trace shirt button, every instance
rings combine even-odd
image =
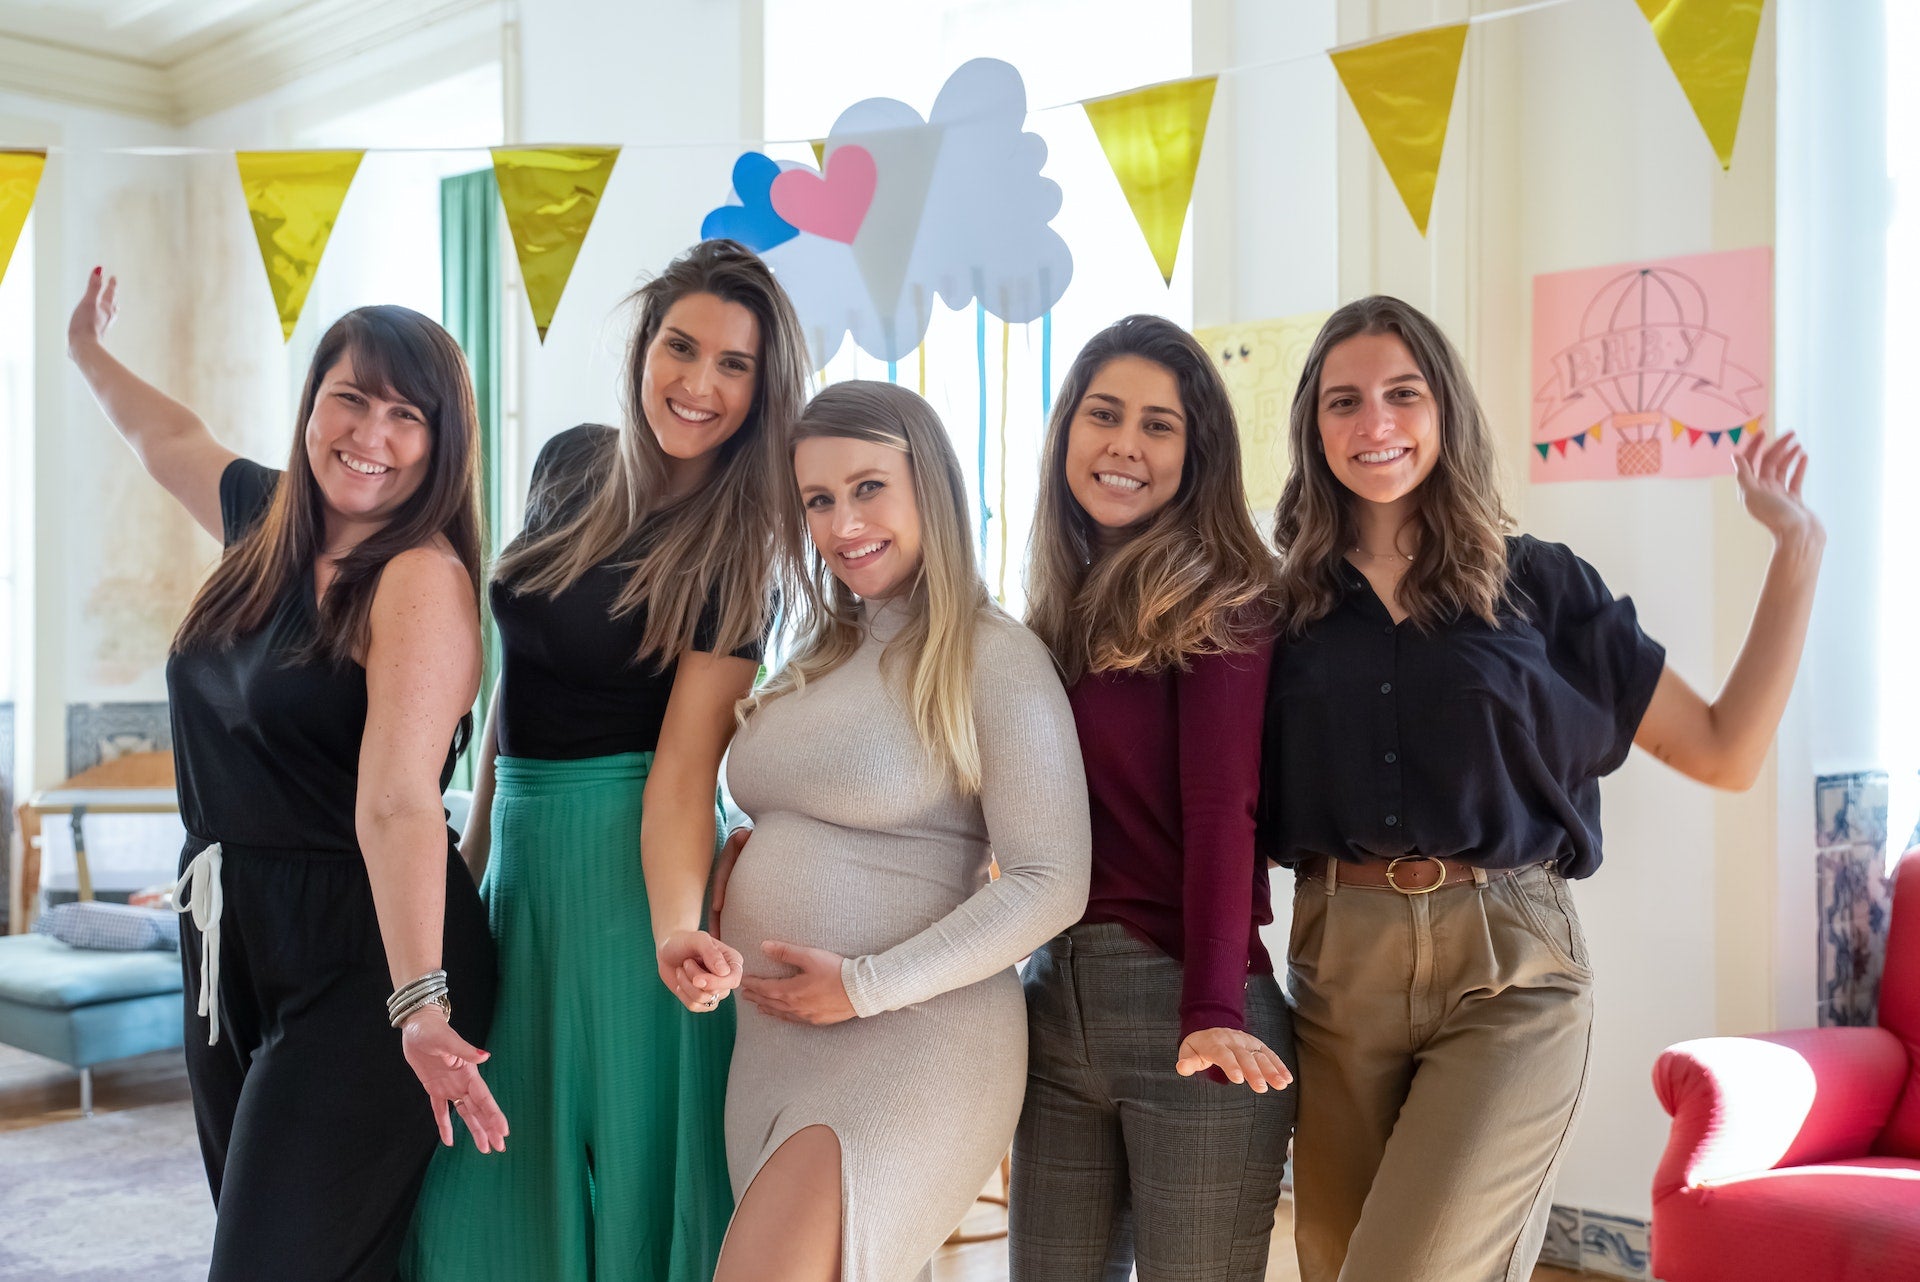
[[[1383,630],[1386,635],[1393,635],[1395,628],[1391,624],[1386,626]]]
[[[1387,764],[1394,764],[1397,760],[1397,753],[1389,751],[1385,754],[1384,759]]]
[[[1398,822],[1397,816],[1389,814],[1385,818],[1385,824],[1390,827],[1396,826]]]
[[[1386,683],[1382,683],[1380,687],[1380,691],[1383,695],[1391,693],[1392,687],[1390,682]]]

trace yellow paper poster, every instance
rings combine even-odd
[[[364,153],[357,151],[313,151],[237,152],[236,161],[243,191],[285,339],[290,339],[344,200]]]
[[[1380,157],[1423,237],[1426,233],[1468,26],[1456,23],[1332,52],[1330,57]]]
[[[1264,530],[1290,470],[1287,448],[1291,402],[1312,343],[1331,313],[1316,312],[1269,320],[1196,329],[1194,336],[1215,360],[1231,395],[1239,427],[1243,474],[1249,501]]]
[[[522,149],[496,148],[492,154],[505,217],[510,228],[537,332],[543,341],[620,152],[620,148],[583,146]]]
[[[0,151],[0,279],[4,279],[5,272],[27,218],[31,211],[45,164],[45,151]]]
[[[1636,0],[1719,159],[1723,169],[1730,168],[1744,96],[1764,0]]]
[[[1086,102],[1082,105],[1166,283],[1171,281],[1183,224],[1186,218],[1216,86],[1216,76],[1203,76]]]

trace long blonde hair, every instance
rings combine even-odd
[[[981,787],[981,761],[973,714],[976,631],[984,618],[1002,613],[990,598],[974,557],[964,478],[949,435],[927,401],[900,386],[872,381],[845,381],[825,388],[808,404],[792,434],[792,446],[811,438],[840,438],[877,443],[906,453],[920,526],[921,563],[901,602],[909,611],[908,622],[882,653],[882,668],[903,696],[918,739],[964,794],[976,795]],[[812,544],[797,486],[790,477],[784,491],[781,531],[783,609],[788,611],[795,648],[782,666],[737,711],[742,722],[763,705],[834,671],[854,654],[863,640],[859,603]]]
[[[1049,648],[1069,685],[1088,672],[1181,670],[1194,655],[1249,650],[1271,625],[1274,564],[1254,525],[1245,494],[1237,428],[1229,394],[1212,360],[1191,335],[1164,317],[1133,314],[1095,335],[1076,357],[1060,389],[1043,449],[1039,502],[1032,534],[1027,624]],[[1181,482],[1174,497],[1121,545],[1102,554],[1091,519],[1067,487],[1066,458],[1071,425],[1095,375],[1112,360],[1128,355],[1153,361],[1174,375],[1188,428]]]
[[[708,240],[690,248],[635,294],[640,318],[627,355],[625,423],[587,499],[572,516],[537,534],[524,533],[503,550],[494,577],[515,592],[558,595],[606,557],[624,555],[630,575],[612,610],[617,617],[645,606],[646,616],[636,662],[652,657],[661,668],[693,645],[709,600],[717,604],[711,641],[715,653],[731,652],[762,636],[767,616],[774,514],[781,490],[791,488],[785,435],[804,401],[809,367],[803,334],[790,300],[764,263],[748,249],[730,240]],[[748,308],[757,322],[761,342],[752,401],[743,425],[719,449],[706,481],[685,496],[669,498],[669,460],[646,420],[640,394],[647,355],[672,304],[700,293]]]
[[[1330,613],[1342,595],[1340,572],[1348,550],[1358,543],[1353,494],[1333,475],[1323,451],[1317,413],[1325,359],[1334,347],[1358,335],[1392,334],[1405,344],[1433,397],[1438,419],[1438,460],[1416,492],[1419,548],[1397,589],[1397,599],[1417,628],[1428,630],[1468,613],[1498,628],[1500,607],[1508,602],[1506,533],[1513,523],[1501,500],[1496,479],[1495,451],[1483,411],[1457,351],[1434,322],[1409,304],[1389,296],[1370,296],[1345,305],[1328,318],[1310,350],[1292,403],[1289,436],[1293,466],[1275,513],[1274,543],[1281,555],[1280,599],[1293,634]]]

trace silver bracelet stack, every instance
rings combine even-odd
[[[391,1026],[398,1028],[413,1014],[429,1005],[438,1006],[444,1016],[450,1021],[452,1009],[447,981],[447,972],[443,969],[434,969],[394,991],[387,1000],[387,1009]]]

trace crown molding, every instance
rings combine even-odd
[[[224,39],[184,57],[168,69],[174,95],[176,117],[182,124],[243,103],[301,78],[347,64],[386,45],[470,15],[504,15],[501,0],[318,0],[291,13]]]
[[[0,34],[0,87],[22,94],[176,124],[174,90],[168,72],[158,67],[42,41]]]
[[[504,18],[503,0],[318,0],[199,49],[164,67],[23,37],[0,34],[0,85],[10,91],[180,125],[241,104],[302,78],[352,61],[394,42],[476,14]]]

